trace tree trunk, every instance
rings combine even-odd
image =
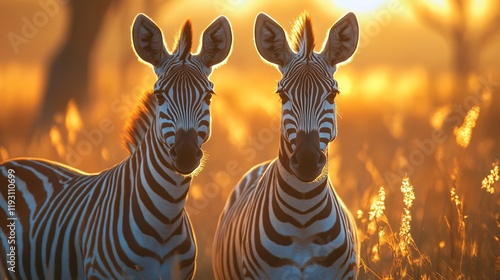
[[[69,0],[70,18],[68,33],[66,39],[52,61],[49,68],[49,73],[39,116],[36,121],[33,133],[36,130],[42,133],[46,132],[54,122],[54,117],[59,114],[64,115],[69,100],[73,99],[79,108],[85,107],[88,99],[89,57],[101,26],[107,11],[111,3],[115,0]]]
[[[454,88],[454,97],[452,101],[457,102],[463,102],[463,100],[467,95],[471,93],[471,89],[469,88],[468,81],[470,75],[474,73],[476,62],[473,58],[475,55],[469,42],[465,38],[465,36],[460,36],[459,38],[454,38],[452,54],[453,55],[452,68],[453,66],[452,72],[454,73],[456,82]]]

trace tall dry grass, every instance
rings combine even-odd
[[[361,243],[361,279],[500,279],[500,198],[497,192],[500,188],[499,161],[495,159],[490,170],[484,170],[484,179],[471,184],[469,180],[463,179],[469,170],[467,162],[480,161],[474,150],[467,150],[480,112],[479,107],[475,106],[468,111],[461,125],[453,128],[454,139],[441,144],[437,149],[442,154],[438,157],[441,161],[436,164],[445,170],[440,173],[449,197],[440,205],[431,205],[424,200],[432,200],[433,192],[428,192],[426,197],[416,197],[410,178],[404,177],[401,183],[401,193],[387,193],[385,186],[380,186],[378,193],[371,198],[371,204],[367,204],[366,210],[358,210],[358,224]],[[438,218],[434,228],[425,228],[429,221],[423,221],[418,224],[413,223],[413,202],[421,199],[426,207],[420,217],[424,219]],[[403,208],[397,208],[395,203],[389,205],[385,202],[391,195],[402,201]],[[401,217],[399,224],[389,219],[388,215]],[[416,242],[412,233],[421,237]]]

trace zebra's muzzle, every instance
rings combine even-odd
[[[296,139],[296,147],[290,158],[290,168],[298,179],[304,182],[312,182],[321,175],[326,162],[326,155],[321,151],[320,146],[319,133],[316,131],[308,132],[298,131]]]
[[[198,145],[198,136],[195,130],[191,129],[187,131],[181,129],[181,130],[176,131],[175,137],[175,141],[169,152],[174,167],[178,173],[185,175],[191,174],[200,164],[200,161],[203,155],[203,151],[201,149]]]

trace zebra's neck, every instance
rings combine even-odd
[[[311,222],[311,218],[328,207],[332,200],[327,198],[331,196],[329,180],[327,176],[323,176],[319,180],[309,183],[304,182],[300,180],[294,175],[289,166],[290,156],[291,152],[283,137],[281,138],[279,155],[275,169],[274,183],[272,184],[277,187],[273,192],[273,196],[280,201],[281,207],[287,215],[283,216],[292,220],[292,224],[298,222],[298,225],[304,226]]]
[[[142,141],[126,162],[130,173],[130,199],[131,203],[129,209],[131,217],[134,217],[134,221],[143,233],[146,229],[149,235],[154,237],[158,242],[166,240],[179,225],[182,220],[185,201],[192,177],[182,176],[174,171],[172,167],[172,161],[168,154],[166,145],[156,133],[156,119],[154,119],[150,127],[146,133]]]

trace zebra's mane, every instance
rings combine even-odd
[[[183,26],[179,34],[176,39],[174,55],[178,55],[180,60],[185,60],[190,54],[192,46],[193,37],[193,33],[191,20],[188,19]]]
[[[149,128],[156,114],[157,107],[157,103],[152,93],[147,93],[142,96],[138,106],[136,108],[133,113],[128,120],[125,126],[125,131],[122,137],[123,144],[130,154],[132,154],[140,144]]]
[[[292,36],[292,46],[295,52],[303,54],[307,57],[311,54],[314,49],[315,45],[314,33],[312,28],[312,24],[309,16],[306,11],[300,16],[298,17],[294,24]]]

